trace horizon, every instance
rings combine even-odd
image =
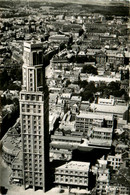
[[[76,0],[71,0],[72,1],[70,2],[70,0],[10,0],[10,2],[11,1],[14,2],[12,1],[25,2],[37,2],[37,3],[41,2],[45,3],[43,2],[47,3],[51,2],[49,3],[74,3],[76,4],[76,3],[80,4],[84,4],[89,3],[89,4],[94,3],[102,3],[100,4],[104,3],[108,3],[106,4],[113,3],[129,3],[130,1],[130,0],[90,0],[92,1],[86,0],[78,0],[74,1]],[[4,1],[4,2],[9,0],[0,0],[0,1]]]

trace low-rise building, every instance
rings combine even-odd
[[[55,35],[53,35],[49,37],[49,42],[58,42],[59,43],[63,42],[64,43],[68,43],[69,39],[69,37],[65,35],[63,35],[59,34],[61,35],[57,34]]]
[[[102,98],[98,98],[98,104],[103,105],[114,105],[114,99],[110,99]]]
[[[61,135],[63,136],[57,135],[51,135],[51,139],[52,143],[58,143],[56,144],[61,143],[63,143],[61,142],[68,144],[68,143],[75,144],[80,144],[82,139],[78,137],[70,136],[65,136]]]
[[[104,105],[92,103],[90,107],[91,107],[92,110],[97,112],[98,114],[101,113],[104,115],[105,113],[105,115],[108,114],[112,114],[116,117],[118,118],[122,118],[126,120],[128,117],[128,106],[126,105]]]
[[[105,160],[98,160],[98,168],[97,177],[96,190],[96,194],[99,195],[107,195],[108,193],[107,189],[108,189],[110,178],[109,169],[107,167],[107,161]]]
[[[16,134],[9,136],[11,135],[6,134],[5,135],[2,140],[2,157],[5,162],[9,165],[11,165],[11,164],[14,159],[18,154],[20,150],[21,146],[20,141],[21,143],[21,137],[20,139],[19,135],[14,135]]]
[[[111,155],[108,155],[107,159],[110,166],[113,167],[114,170],[118,170],[119,169],[122,162],[122,158],[121,154],[116,154],[115,156]]]
[[[94,127],[89,131],[91,131],[90,134],[91,138],[94,138],[108,140],[112,140],[112,136],[113,130],[112,128],[106,128],[100,127],[102,128],[98,127]]]
[[[22,156],[22,152],[20,151],[16,157],[14,159],[11,166],[12,170],[12,172],[10,178],[10,182],[16,184],[22,185],[23,183],[23,170],[22,166],[23,168]]]
[[[64,162],[64,160],[68,161],[72,159],[72,151],[68,150],[69,149],[57,148],[59,149],[55,148],[50,148],[50,161],[57,160],[63,160]]]
[[[97,63],[102,64],[104,65],[106,62],[106,54],[105,53],[100,51],[101,52],[96,53],[95,56]]]
[[[103,76],[95,75],[97,76],[91,75],[89,75],[88,78],[85,79],[89,82],[91,82],[92,81],[96,83],[105,82],[107,84],[111,83],[113,80],[113,82],[120,81],[120,78],[117,78],[113,77],[115,78],[108,76]]]
[[[55,184],[61,187],[67,187],[71,189],[71,188],[86,189],[87,191],[89,183],[89,179],[90,163],[86,162],[74,161],[70,161],[70,162],[65,164],[61,166],[56,168],[55,171]]]
[[[91,146],[97,147],[110,148],[112,143],[112,139],[113,129],[111,128],[107,128],[99,127],[101,128],[97,127],[93,127],[93,128],[89,130],[89,141],[88,145]]]
[[[118,195],[116,194],[125,195],[123,194],[128,195],[129,195],[130,191],[130,190],[129,186],[127,186],[116,184],[110,184],[109,188],[108,189],[108,193],[110,193],[112,195]]]
[[[120,154],[124,153],[124,152],[129,150],[129,149],[128,145],[121,143],[120,143],[116,145],[115,150],[116,153]]]
[[[89,107],[90,105],[89,101],[81,101],[80,109],[80,113],[85,113],[89,111]]]
[[[97,113],[87,112],[89,113],[81,113],[78,115],[76,115],[76,119],[75,124],[76,132],[82,132],[85,134],[83,135],[88,135],[88,132],[89,128],[95,126],[100,127],[104,127],[104,126],[109,128],[113,128],[113,115],[108,115],[106,114],[105,116],[101,114]]]

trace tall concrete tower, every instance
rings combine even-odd
[[[0,93],[0,141],[2,138],[1,126],[2,124],[2,107],[1,96],[3,92],[1,90]],[[1,141],[0,143],[0,150],[1,148]]]
[[[45,81],[45,68],[43,64],[43,47],[42,43],[32,42],[24,42],[24,51],[23,58],[24,62],[22,70],[23,72],[23,81],[22,90],[20,93],[20,109],[21,131],[22,144],[23,162],[23,182],[25,188],[30,187],[34,189],[41,188],[46,191],[48,179],[47,176],[48,176],[49,156],[49,123],[48,102],[49,100],[47,87]]]

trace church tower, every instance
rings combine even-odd
[[[38,188],[42,188],[44,192],[46,191],[48,179],[47,176],[48,176],[49,156],[49,105],[48,100],[49,102],[48,92],[45,80],[45,68],[43,64],[43,47],[42,43],[32,42],[24,42],[24,50],[23,57],[24,63],[22,68],[23,76],[23,82],[22,89],[20,93],[20,109],[21,131],[22,144],[23,164],[23,183],[25,188],[32,187],[34,190]]]

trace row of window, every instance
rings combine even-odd
[[[31,118],[33,121],[37,121],[40,122],[41,118],[41,116],[37,116],[33,115],[34,116],[30,115],[23,115],[22,114],[23,122],[28,123],[30,123]]]
[[[74,140],[69,140],[67,139],[63,140],[65,139],[52,138],[52,142],[53,141],[65,142],[74,143],[80,143],[80,141]]]
[[[21,96],[21,100],[32,100],[39,101],[43,101],[43,96],[39,95],[26,94],[22,94]]]
[[[108,161],[121,161],[121,159],[119,158],[108,158]]]
[[[39,160],[38,162],[37,160],[37,164],[35,163],[34,169],[42,168],[42,163],[41,165],[42,161],[43,160]],[[29,163],[25,160],[24,166],[25,164],[25,169],[28,168],[32,168],[32,163],[31,162]],[[38,165],[38,163],[39,163],[39,164]]]
[[[106,135],[110,136],[111,134],[112,133],[104,132],[98,132],[100,131],[96,132],[98,131],[93,131],[93,134],[99,134]],[[106,129],[107,131],[107,128]]]
[[[32,127],[30,125],[26,126],[28,125],[23,125],[23,133],[28,134],[33,134],[42,135],[41,128],[40,124],[39,126],[34,126],[32,130]]]
[[[102,139],[111,140],[111,137],[101,136],[94,136],[93,134],[92,138]]]
[[[60,174],[64,174],[62,173],[67,174],[78,175],[82,175],[80,176],[85,175],[87,176],[88,174],[88,172],[81,171],[69,170],[57,169],[55,173],[58,174],[56,173]]]
[[[31,142],[31,140],[34,140],[34,143],[41,143],[42,139],[42,136],[40,135],[34,136],[30,135],[26,135],[25,137],[24,135],[24,142],[32,143]]]
[[[76,122],[80,121],[91,122],[94,120],[92,119],[90,119],[86,118],[88,119],[84,118],[76,118]]]
[[[56,176],[55,179],[56,182],[65,182],[69,183],[67,182],[73,183],[82,184],[86,184],[87,186],[88,182],[88,179],[82,178],[80,178],[76,177],[78,178],[74,177],[66,177]]]
[[[16,177],[19,176],[17,177],[22,177],[23,175],[22,171],[18,171],[20,172],[13,172],[12,175]]]
[[[40,109],[32,108],[34,107],[30,108],[22,108],[22,110],[20,111],[24,112],[28,112],[31,113],[29,112],[36,113],[41,113],[41,107]]]

